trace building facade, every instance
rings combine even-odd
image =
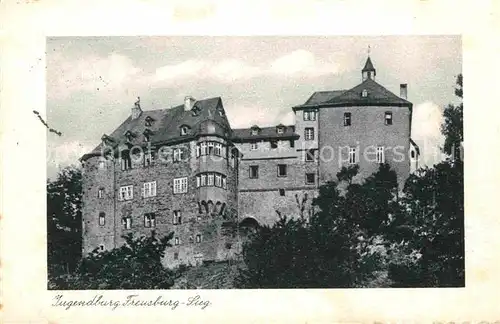
[[[142,111],[139,100],[135,103],[130,116],[111,135],[102,135],[102,142],[91,152],[82,156],[83,171],[83,248],[85,254],[95,249],[108,250],[123,245],[123,234],[148,235],[153,230],[162,236],[173,232],[172,248],[168,248],[164,261],[165,266],[174,267],[182,263],[197,264],[203,261],[218,261],[235,257],[239,253],[245,233],[260,224],[271,225],[280,215],[308,217],[312,211],[311,203],[321,185],[334,179],[341,166],[360,165],[359,180],[373,173],[380,163],[389,163],[396,172],[402,186],[411,171],[417,168],[419,149],[411,139],[412,104],[407,99],[407,85],[402,83],[399,97],[375,82],[376,71],[369,57],[362,71],[362,83],[350,89],[315,92],[305,103],[292,108],[295,115],[295,125],[278,125],[270,127],[253,126],[245,129],[232,129],[226,116],[221,97],[199,100],[186,96],[184,104],[168,109]]]

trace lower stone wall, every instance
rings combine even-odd
[[[277,210],[282,216],[295,217],[300,214],[300,204],[297,204],[296,195],[300,203],[307,195],[306,206],[306,215],[311,206],[312,200],[317,195],[317,189],[306,189],[285,189],[285,196],[280,195],[279,189],[275,189],[256,191],[247,191],[241,190],[239,193],[239,217],[240,221],[246,218],[254,218],[260,225],[271,225],[278,220]]]

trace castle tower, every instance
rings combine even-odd
[[[369,79],[375,80],[376,73],[376,69],[374,67],[372,62],[370,58],[370,56],[368,56],[364,67],[362,70],[362,81]]]

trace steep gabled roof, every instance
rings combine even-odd
[[[362,72],[371,71],[375,71],[375,69],[371,60],[370,57],[368,57],[364,67],[362,70]]]
[[[217,109],[223,109],[221,97],[216,97],[207,99],[196,101],[195,105],[199,108],[199,112],[195,115],[190,111],[185,111],[183,104],[169,109],[163,109],[143,111],[138,118],[133,119],[129,116],[124,122],[109,135],[114,141],[115,145],[125,144],[127,140],[125,134],[129,131],[137,135],[131,139],[130,145],[144,145],[145,143],[143,135],[146,129],[150,129],[150,142],[153,144],[166,143],[178,141],[188,137],[190,138],[197,135],[199,131],[199,124],[205,121],[211,120],[219,125],[229,133],[231,132],[229,123],[225,114],[221,115],[217,113]],[[189,136],[180,136],[180,125],[188,125],[193,130]],[[101,153],[102,142],[91,153],[83,155],[82,160],[94,155]],[[146,119],[149,117],[154,120],[150,127],[146,126]]]

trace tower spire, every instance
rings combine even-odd
[[[373,79],[374,81],[376,74],[376,70],[374,67],[370,57],[371,48],[369,44],[367,51],[368,56],[364,67],[362,70],[362,81],[364,81],[368,79]]]

